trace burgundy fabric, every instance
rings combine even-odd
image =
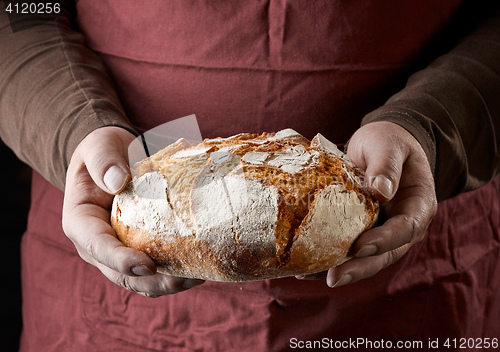
[[[22,244],[24,327],[21,351],[282,351],[290,349],[290,338],[301,340],[364,338],[375,340],[426,340],[437,337],[498,337],[500,322],[500,303],[497,298],[500,279],[498,182],[442,203],[425,239],[398,262],[370,279],[338,289],[328,289],[324,280],[300,281],[293,278],[246,283],[222,283],[210,282],[183,293],[151,300],[110,283],[98,270],[82,261],[60,227],[63,194],[35,173],[29,225]],[[291,127],[308,136],[321,132],[337,143],[344,143],[357,127],[362,116],[388,96],[398,75],[455,11],[459,1],[380,2],[376,1],[167,1],[127,2],[87,0],[78,2],[79,23],[93,49],[99,52],[109,69],[132,121],[142,130],[196,112],[204,138],[241,132],[259,132]]]
[[[87,0],[78,4],[78,20],[91,48],[100,53],[117,87],[129,117],[143,131],[167,121],[195,113],[204,137],[226,136],[242,132],[268,132],[287,127],[293,128],[311,139],[318,131],[338,143],[345,143],[359,126],[361,118],[368,112],[384,103],[400,81],[399,73],[410,64],[430,40],[448,21],[459,5],[459,0],[422,1],[416,2],[393,0],[384,2],[366,1],[238,1],[149,1],[146,7],[140,2],[122,2]]]
[[[371,340],[427,341],[431,338],[498,337],[500,322],[500,302],[497,297],[500,284],[500,243],[498,193],[498,181],[494,182],[480,189],[440,203],[438,213],[425,239],[399,261],[370,279],[337,289],[328,289],[324,280],[300,281],[293,278],[249,283],[224,283],[210,282],[180,294],[153,299],[149,299],[121,288],[110,282],[96,269],[79,258],[72,244],[63,234],[60,222],[63,195],[36,173],[33,180],[33,197],[28,229],[23,239],[22,257],[24,326],[21,351],[258,351],[289,351],[290,339],[306,340],[364,338]]]

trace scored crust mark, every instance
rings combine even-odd
[[[337,265],[348,259],[348,252],[355,238],[374,223],[378,210],[378,205],[364,188],[363,173],[332,143],[319,134],[311,142],[293,130],[284,130],[276,133],[242,134],[227,138],[216,138],[194,145],[182,139],[132,167],[134,179],[121,194],[115,197],[112,212],[112,224],[118,236],[126,245],[144,251],[156,261],[159,271],[173,275],[221,281],[245,281],[312,273]]]
[[[278,188],[282,196],[281,203],[282,224],[276,228],[276,256],[278,257],[279,267],[284,267],[290,261],[290,251],[294,242],[299,236],[298,230],[311,208],[317,194],[330,185],[341,184],[346,188],[342,192],[355,192],[361,204],[366,204],[366,211],[370,213],[374,212],[372,204],[364,201],[368,194],[354,179],[349,173],[353,174],[360,179],[361,174],[351,166],[346,166],[342,160],[320,151],[317,157],[317,165],[313,168],[304,168],[299,172],[293,174],[278,168],[265,165],[244,165],[245,174],[246,178],[254,178],[268,181],[272,185]],[[274,144],[273,148],[277,153],[281,150],[280,146]]]

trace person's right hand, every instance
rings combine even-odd
[[[110,211],[114,194],[120,193],[130,179],[130,171],[128,165],[128,147],[134,136],[124,129],[117,127],[103,127],[92,132],[79,144],[72,156],[67,173],[63,212],[63,230],[74,244],[80,256],[87,262],[97,267],[111,281],[127,289],[149,297],[155,297],[180,292],[203,283],[202,280],[180,278],[156,273],[156,267],[151,258],[144,253],[124,246],[118,239],[110,224]]]

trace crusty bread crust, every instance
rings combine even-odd
[[[182,139],[132,167],[134,178],[122,193],[115,197],[112,208],[111,223],[119,238],[125,245],[147,253],[156,263],[160,272],[182,277],[221,281],[251,281],[315,273],[338,265],[349,259],[350,250],[356,238],[375,223],[378,212],[378,204],[364,187],[363,174],[335,145],[318,134],[311,142],[293,130],[288,129],[276,133],[242,134],[227,138],[208,139],[198,145],[194,145]]]

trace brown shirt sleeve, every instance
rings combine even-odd
[[[64,11],[55,19],[36,26],[26,26],[21,31],[23,18],[9,18],[4,8],[4,2],[0,3],[0,135],[3,141],[15,152],[18,157],[36,170],[60,189],[64,188],[66,170],[73,152],[81,140],[91,131],[104,126],[113,125],[132,130],[106,71],[98,56],[86,47],[83,36],[74,30],[70,8],[64,6]]]
[[[483,4],[477,15],[484,17],[477,26],[472,26],[470,34],[466,36],[451,50],[436,59],[425,68],[413,74],[409,79],[405,88],[391,98],[385,105],[369,114],[363,120],[363,124],[375,121],[390,121],[398,124],[410,131],[419,141],[425,150],[434,171],[437,196],[440,201],[449,198],[460,193],[478,188],[488,182],[499,173],[500,113],[500,7],[497,2],[488,8]],[[462,28],[473,21],[468,15],[469,8],[465,6],[454,28]],[[484,19],[485,12],[489,14],[488,18]]]

